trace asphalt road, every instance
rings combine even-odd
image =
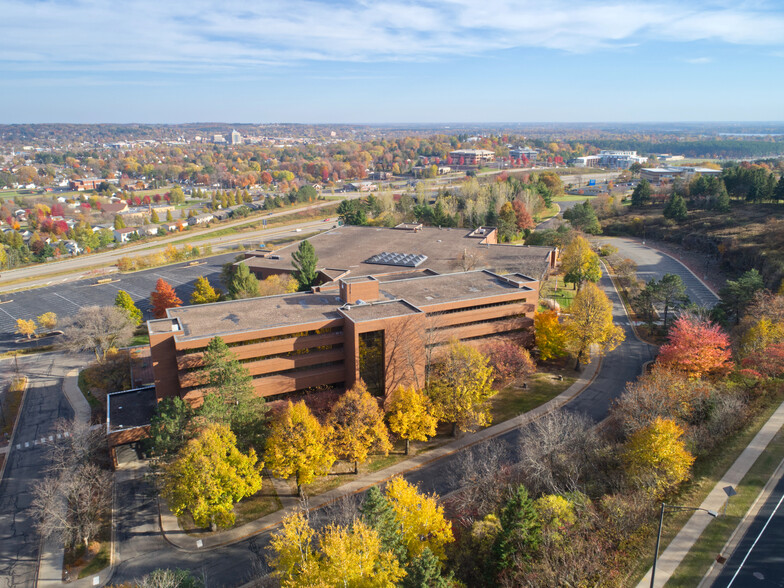
[[[725,563],[721,573],[711,586],[715,588],[749,588],[784,587],[784,477],[781,477],[765,503],[749,527],[729,560]]]
[[[29,375],[30,386],[26,395],[14,442],[7,457],[8,461],[3,479],[0,483],[0,588],[34,586],[37,571],[40,542],[28,510],[31,500],[30,487],[38,480],[44,477],[43,470],[48,465],[47,445],[54,421],[60,418],[73,418],[73,412],[62,391],[62,375],[82,363],[83,359],[55,354],[19,357],[20,372]],[[13,359],[0,360],[0,386],[14,375]]]

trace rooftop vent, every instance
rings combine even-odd
[[[427,255],[417,254],[409,254],[389,252],[383,252],[369,258],[364,262],[372,264],[386,265],[402,267],[417,267],[427,259]]]

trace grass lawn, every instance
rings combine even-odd
[[[506,386],[490,399],[492,419],[494,424],[502,422],[534,409],[562,393],[577,380],[576,372],[567,368],[554,368],[534,374],[528,382],[528,389],[523,389],[514,384]],[[557,376],[563,376],[563,380],[558,380]]]
[[[129,345],[129,346],[133,346],[148,345],[149,343],[149,334],[145,328],[143,333],[137,331],[134,335]]]
[[[591,200],[596,198],[596,196],[578,195],[566,194],[558,197],[554,202],[583,202],[587,200]]]
[[[88,549],[81,543],[75,546],[65,548],[63,567],[69,574],[71,580],[75,578],[81,579],[89,577],[106,568],[110,562],[111,536],[111,526],[105,523],[95,540],[91,542]]]
[[[269,478],[264,476],[262,488],[258,493],[245,499],[234,505],[235,523],[232,528],[245,524],[281,509],[282,505]],[[179,525],[186,533],[201,536],[209,536],[215,533],[196,525],[190,514],[187,513],[177,517]]]
[[[539,214],[535,216],[534,221],[538,223],[543,222],[552,218],[556,216],[560,213],[560,208],[555,202],[552,205],[543,211]]]
[[[16,355],[22,356],[52,351],[55,347],[52,345],[48,345],[44,346],[36,347],[32,348],[28,348],[12,351],[8,351],[0,354],[0,358],[10,358]]]
[[[85,398],[88,402],[92,410],[96,410],[103,409],[103,406],[99,399],[90,393],[89,387],[86,380],[86,375],[83,369],[79,374],[78,379],[78,383],[79,387]]]
[[[730,505],[727,518],[720,517],[712,521],[701,539],[687,558],[688,566],[677,574],[677,583],[668,583],[667,586],[695,586],[694,575],[701,569],[707,570],[711,558],[718,554],[718,549],[713,551],[717,544],[721,547],[731,531],[740,519],[738,511],[743,509],[742,501],[749,505],[749,492],[755,496],[767,480],[764,471],[772,473],[784,454],[784,440],[781,431],[740,484],[748,483],[750,488],[738,488],[740,496],[734,497]],[[784,386],[777,393],[770,396],[764,409],[741,431],[726,439],[726,443],[716,448],[712,453],[702,456],[695,462],[691,481],[684,485],[678,495],[670,499],[669,503],[687,506],[699,506],[784,399]],[[691,511],[667,512],[662,532],[661,553],[665,549],[692,515]],[[656,537],[654,529],[641,551],[645,556],[634,566],[626,585],[635,586],[651,566]],[[729,521],[729,531],[725,527],[725,521],[735,517],[735,522]]]
[[[568,309],[571,305],[574,298],[576,296],[577,290],[575,285],[566,283],[562,275],[548,277],[547,280],[541,288],[541,292],[540,297],[553,299],[560,305],[562,309]]]
[[[697,585],[717,556],[736,527],[743,519],[746,513],[784,457],[784,431],[780,430],[763,453],[757,460],[736,488],[738,495],[732,498],[728,503],[726,515],[713,519],[679,566],[666,586],[686,588]]]

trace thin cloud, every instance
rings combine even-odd
[[[196,74],[203,72],[269,69],[309,62],[356,62],[433,61],[452,56],[482,55],[493,51],[517,48],[541,48],[570,53],[584,53],[626,47],[654,40],[677,41],[709,40],[731,44],[756,45],[777,49],[784,46],[784,11],[771,9],[764,4],[680,3],[669,0],[652,3],[636,0],[628,3],[615,0],[574,1],[492,0],[430,0],[350,1],[334,4],[316,0],[270,0],[256,4],[242,0],[194,0],[188,1],[133,0],[114,4],[101,0],[5,0],[0,28],[0,69],[11,71],[134,71]]]

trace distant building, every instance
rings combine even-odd
[[[221,134],[214,134],[213,137],[212,142],[217,144],[221,144],[226,143],[226,141],[225,137]]]
[[[448,163],[451,165],[480,166],[495,161],[495,154],[493,151],[478,149],[459,149],[450,152]]]
[[[205,213],[194,216],[188,219],[188,224],[192,226],[206,224],[214,220],[214,215],[210,213]]]
[[[648,157],[638,156],[636,151],[615,151],[603,150],[597,155],[591,155],[574,158],[571,163],[578,167],[602,167],[616,169],[627,169],[635,163],[646,163]]]
[[[70,180],[70,190],[83,191],[97,190],[101,184],[105,182],[109,184],[118,184],[118,179],[89,178],[82,178],[84,179]]]
[[[113,230],[115,242],[120,243],[125,243],[129,241],[132,235],[137,234],[138,236],[138,232],[136,228],[130,228],[117,229]]]
[[[706,176],[717,176],[721,174],[721,170],[717,170],[709,168],[692,166],[685,166],[681,167],[667,166],[668,167],[650,168],[642,168],[640,175],[641,179],[645,179],[652,183],[660,183],[666,180],[671,180],[677,178],[689,178],[694,175],[698,174]]]
[[[234,145],[242,144],[243,143],[242,136],[238,131],[234,130],[232,130],[231,135],[231,144]]]
[[[538,150],[528,147],[518,147],[510,149],[509,156],[514,159],[520,159],[525,158],[532,163],[536,162],[538,155]]]

